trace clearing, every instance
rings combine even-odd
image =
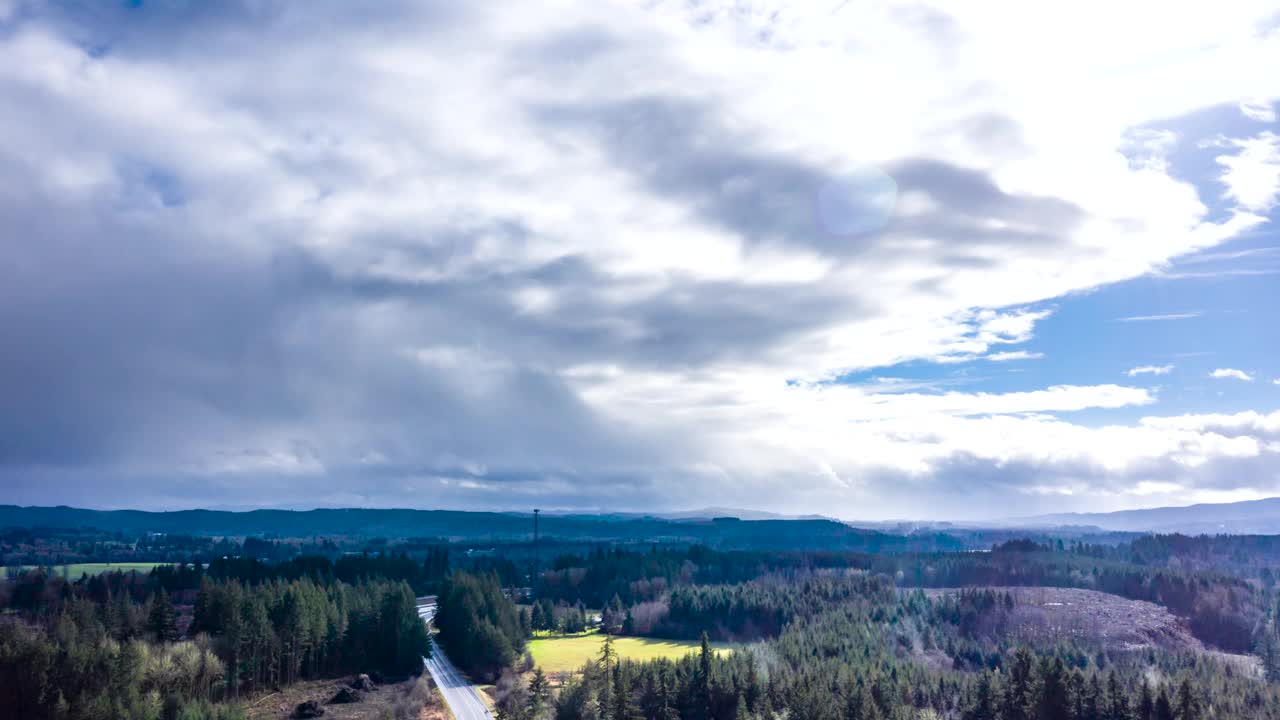
[[[597,631],[573,635],[538,636],[529,643],[529,651],[533,657],[535,664],[549,674],[576,672],[589,660],[599,659],[604,636]],[[688,640],[673,640],[626,636],[614,636],[613,646],[619,657],[642,661],[662,658],[677,659],[699,651],[700,645],[698,641]],[[732,652],[732,647],[726,643],[714,642],[712,646],[717,654]]]
[[[420,678],[412,678],[401,682],[379,686],[375,691],[365,694],[360,702],[347,704],[326,704],[343,685],[341,680],[321,680],[300,682],[281,691],[265,694],[243,702],[242,706],[249,720],[282,720],[290,717],[295,707],[302,702],[314,700],[324,706],[324,720],[381,720],[385,718],[423,720],[452,720],[431,680],[425,675]]]
[[[150,572],[154,567],[169,563],[149,562],[121,562],[119,563],[81,563],[52,566],[52,571],[55,575],[67,577],[72,580],[78,579],[84,574],[92,576],[108,572],[118,571],[123,572],[136,571],[144,573]],[[0,576],[8,576],[10,569],[0,567]],[[24,565],[22,571],[37,569],[42,566]]]
[[[1172,614],[1163,606],[1091,590],[1053,587],[992,587],[983,589],[1012,593],[1015,598],[1014,610],[1006,616],[1001,613],[987,613],[977,629],[978,633],[991,638],[1002,637],[1013,641],[1034,644],[1048,644],[1069,639],[1114,651],[1128,651],[1159,647],[1174,651],[1205,651],[1204,645],[1190,634],[1186,621]],[[960,589],[925,589],[926,595],[935,596],[960,592]]]

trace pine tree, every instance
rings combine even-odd
[[[1116,673],[1113,669],[1108,674],[1104,720],[1131,720],[1129,704],[1127,695],[1120,686]]]
[[[635,706],[625,680],[621,663],[616,663],[613,668],[612,679],[612,693],[613,699],[610,720],[633,720],[638,717],[638,710]]]
[[[1009,678],[1005,685],[1005,692],[1002,702],[1002,720],[1029,720],[1033,703],[1033,657],[1026,648],[1019,648],[1015,654],[1009,672]]]
[[[1184,678],[1180,684],[1177,696],[1177,720],[1199,720],[1200,716],[1199,702],[1195,695],[1189,678]]]
[[[1080,704],[1080,710],[1076,720],[1104,720],[1104,710],[1105,702],[1104,691],[1099,677],[1096,673],[1091,675],[1090,679],[1084,686],[1084,696]]]
[[[984,671],[980,677],[970,705],[965,711],[963,716],[964,720],[997,720],[998,716],[997,707],[997,698],[993,688],[992,677],[990,673]]]
[[[699,667],[697,679],[696,720],[709,720],[711,716],[711,703],[712,695],[711,684],[712,662],[712,652],[710,647],[708,634],[703,630],[700,639]]]
[[[176,621],[177,615],[167,592],[162,589],[153,597],[151,608],[148,616],[147,629],[159,642],[172,642],[177,640],[179,636]]]
[[[546,630],[546,623],[543,611],[543,606],[541,602],[536,602],[531,609],[530,623],[534,631]]]
[[[609,635],[605,635],[601,648],[599,660],[605,671],[609,671],[612,662],[616,656],[613,646],[613,638]]]
[[[1154,720],[1175,720],[1173,708],[1167,693],[1164,688],[1161,688],[1155,703]]]
[[[1036,709],[1036,720],[1072,720],[1071,704],[1066,681],[1064,664],[1060,658],[1046,658],[1041,662],[1040,673],[1040,691]]]
[[[551,695],[550,687],[547,679],[541,668],[535,668],[533,675],[529,682],[528,688],[529,692],[529,713],[531,718],[538,720],[546,713]]]
[[[1138,704],[1136,708],[1136,720],[1153,720],[1155,711],[1155,701],[1148,683],[1144,680],[1141,686]]]

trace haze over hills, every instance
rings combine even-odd
[[[532,536],[532,514],[443,510],[371,509],[260,510],[236,512],[197,509],[163,512],[0,505],[0,528],[91,528],[114,532],[186,534],[212,536],[247,536],[296,537],[348,535],[431,538],[476,541],[524,541]],[[741,519],[734,517],[671,519],[652,516],[543,514],[540,528],[543,538],[579,542],[665,542],[705,544],[725,548],[771,548],[882,551],[963,549],[963,540],[944,533],[893,534],[853,526],[830,519]]]
[[[1007,520],[1004,525],[1022,527],[1090,526],[1112,531],[1199,534],[1269,534],[1280,533],[1280,496],[1258,500],[1231,503],[1201,504],[1178,507],[1162,507],[1102,513],[1070,513],[1052,514]]]

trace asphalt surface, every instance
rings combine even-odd
[[[424,658],[424,663],[456,720],[492,720],[493,717],[477,691],[452,664],[432,638],[431,643],[431,658]],[[436,604],[431,603],[418,605],[418,613],[425,623],[430,624],[436,611]]]

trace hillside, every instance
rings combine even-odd
[[[1007,524],[1025,527],[1074,526],[1090,526],[1112,531],[1153,532],[1196,534],[1280,534],[1280,496],[1258,500],[1215,504],[1202,504],[1180,507],[1164,507],[1103,513],[1069,513],[1046,515],[1008,520]]]
[[[524,514],[435,510],[375,509],[258,510],[246,512],[202,510],[151,512],[130,510],[104,511],[64,507],[25,507],[0,505],[0,527],[91,528],[113,532],[149,532],[211,536],[246,536],[301,537],[341,535],[436,538],[476,541],[524,541],[532,538],[532,517]],[[735,518],[676,520],[646,516],[542,515],[540,529],[543,538],[592,542],[697,543],[733,549],[807,549],[889,551],[962,549],[962,541],[944,533],[915,535],[908,537],[852,527],[834,520],[739,520]]]

